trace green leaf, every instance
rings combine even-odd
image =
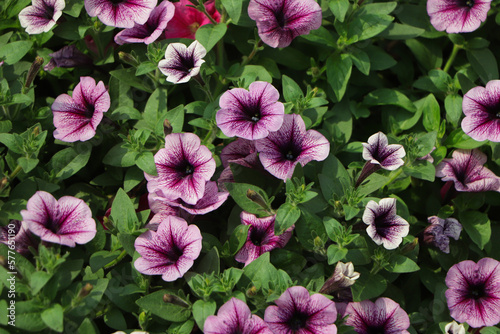
[[[360,49],[354,48],[349,55],[351,58],[354,64],[359,71],[365,75],[369,75],[370,69],[370,59],[367,53]]]
[[[0,59],[4,59],[5,64],[11,65],[18,62],[29,52],[32,47],[33,43],[32,41],[15,41],[1,47],[0,50]]]
[[[243,2],[240,0],[221,0],[221,2],[223,6],[227,12],[233,23],[237,25],[241,15],[242,11],[242,6]]]
[[[337,262],[342,260],[347,255],[348,251],[346,248],[339,248],[339,246],[334,244],[333,244],[328,247],[327,251],[328,263],[330,265],[337,263]]]
[[[240,183],[225,183],[226,187],[234,201],[245,211],[253,214],[265,216],[271,215],[260,205],[253,201],[247,197],[247,191],[252,190],[263,197],[265,201],[269,201],[267,195],[261,188],[250,184]]]
[[[141,129],[148,129],[152,131],[159,136],[163,136],[163,124],[164,118],[162,117],[167,111],[167,93],[165,89],[159,88],[152,93],[147,102],[144,111],[143,115],[143,119],[137,122],[134,128]]]
[[[90,260],[89,258],[89,263],[93,273],[97,272],[98,270],[102,268],[106,265],[114,260],[120,255],[121,251],[117,250],[112,252],[102,250],[104,251],[99,251],[91,255]]]
[[[379,34],[383,31],[388,28],[394,19],[394,17],[388,15],[382,14],[378,14],[370,13],[368,7],[372,7],[370,5],[364,6],[366,10],[365,9],[357,11],[352,17],[352,19],[348,27],[347,40],[348,38],[347,44],[351,44],[371,38]]]
[[[153,93],[153,91],[150,87],[146,85],[146,81],[143,80],[135,75],[135,68],[128,68],[115,70],[109,72],[111,76],[133,87],[148,93]]]
[[[134,231],[138,223],[137,215],[136,215],[133,203],[123,189],[120,188],[117,193],[113,201],[111,209],[111,217],[115,225],[120,232],[124,233],[129,234]]]
[[[270,253],[266,252],[253,261],[248,265],[243,268],[243,275],[248,278],[253,285],[258,289],[263,288],[268,289],[271,281],[275,279],[277,270],[270,262]]]
[[[438,102],[432,93],[430,94],[423,99],[422,99],[421,105],[424,110],[422,119],[424,128],[428,131],[435,131],[439,130],[440,123],[441,119],[440,114],[440,107]]]
[[[212,274],[218,275],[220,272],[220,259],[218,251],[216,247],[213,247],[205,256],[201,258],[199,263],[198,264],[195,269],[195,272],[200,273]]]
[[[88,164],[92,149],[92,145],[88,143],[78,143],[73,147],[69,147],[62,150],[58,152],[53,156],[49,162],[48,166],[51,170],[55,172],[56,177],[62,180],[66,179],[70,177],[75,174]]]
[[[223,38],[227,30],[227,25],[223,23],[220,23],[216,25],[211,24],[207,24],[200,27],[196,32],[196,40],[200,42],[205,48],[208,53],[217,43],[217,42]]]
[[[458,127],[459,126],[459,122],[462,115],[462,102],[463,98],[457,94],[446,95],[445,102],[446,118],[454,127]]]
[[[486,48],[482,49],[466,50],[467,58],[472,66],[473,70],[478,74],[481,79],[485,84],[491,80],[498,79],[499,75],[497,62],[495,56],[489,49]]]
[[[245,80],[245,84],[248,86],[251,83],[255,81],[263,81],[267,82],[272,83],[272,78],[271,74],[267,71],[265,67],[258,65],[246,65],[243,68],[240,73],[239,71],[238,77]]]
[[[369,45],[363,49],[369,56],[370,60],[371,70],[375,71],[379,71],[387,69],[392,67],[396,65],[397,61],[389,54],[379,47],[373,45]]]
[[[448,136],[444,142],[444,146],[465,149],[471,149],[479,147],[483,145],[485,141],[480,142],[473,139],[462,131],[461,127],[452,131]]]
[[[406,174],[416,178],[428,181],[433,182],[435,178],[435,168],[433,164],[428,161],[416,161],[410,166],[403,166],[403,170]]]
[[[144,151],[140,153],[139,153],[136,158],[136,165],[142,170],[148,174],[153,176],[157,175],[157,171],[154,159],[152,152],[148,151]]]
[[[392,40],[404,40],[414,38],[419,36],[423,34],[425,30],[420,28],[408,25],[393,22],[390,26],[378,35],[381,37]]]
[[[172,127],[172,132],[175,133],[181,133],[183,128],[184,120],[184,106],[182,105],[178,105],[178,106],[170,110],[166,113],[166,118],[170,123]]]
[[[118,143],[110,149],[104,157],[102,161],[105,164],[117,167],[129,167],[135,165],[135,159],[139,152],[130,151],[126,148],[122,147],[123,143]]]
[[[405,41],[406,44],[410,49],[417,59],[422,65],[425,69],[429,70],[434,69],[441,67],[442,63],[442,45],[435,43],[429,42],[427,39],[425,42],[418,39],[410,39]]]
[[[82,317],[88,314],[94,310],[97,306],[101,300],[108,285],[110,279],[95,279],[91,280],[83,280],[79,289],[79,290],[88,283],[92,285],[93,287],[92,291],[82,300],[78,306],[70,311],[69,315],[78,317]]]
[[[386,290],[387,286],[387,282],[385,278],[378,274],[370,274],[369,270],[360,267],[356,267],[356,271],[360,272],[360,276],[356,282],[352,287],[352,292],[354,301],[360,301],[375,298],[379,296]]]
[[[66,0],[66,5],[63,11],[63,13],[65,13],[73,17],[77,18],[80,14],[81,11],[85,4],[78,0]]]
[[[52,276],[52,274],[50,274],[44,271],[35,271],[31,276],[30,280],[30,284],[31,290],[33,295],[37,295],[40,290],[45,286]]]
[[[371,92],[364,98],[363,103],[370,106],[379,105],[393,105],[398,106],[407,110],[413,113],[417,111],[417,109],[412,101],[402,93],[396,90],[387,88],[382,88]]]
[[[389,272],[398,273],[405,273],[418,271],[420,268],[414,261],[407,257],[397,254],[399,255],[394,255],[390,258],[389,263],[389,267],[388,265],[387,269]]]
[[[0,143],[4,144],[10,150],[15,153],[20,154],[24,154],[23,139],[19,134],[13,133],[15,134],[5,133],[0,133]]]
[[[45,310],[41,313],[41,317],[43,321],[48,327],[57,332],[63,332],[64,328],[63,324],[64,316],[64,310],[60,304],[54,304],[49,308]]]
[[[231,235],[229,241],[229,247],[231,255],[233,255],[237,253],[243,246],[247,240],[248,232],[250,225],[238,225],[234,230]]]
[[[487,214],[481,212],[475,211],[467,211],[459,213],[459,220],[462,225],[469,236],[476,245],[482,250],[491,237],[491,224]]]
[[[216,302],[212,300],[205,301],[203,300],[197,300],[193,305],[193,316],[199,328],[202,329],[204,325],[206,318],[211,315],[214,315],[217,308]]]
[[[285,75],[282,75],[282,84],[283,96],[286,102],[294,102],[298,100],[299,99],[304,97],[303,93],[300,87],[294,80],[289,77]]]
[[[278,209],[276,215],[274,230],[276,235],[280,235],[285,232],[285,230],[294,225],[300,217],[301,213],[300,209],[296,205],[289,203],[283,203]]]
[[[349,0],[330,0],[329,3],[329,7],[332,13],[334,14],[335,18],[341,22],[344,22],[345,17],[347,12],[349,8]]]
[[[140,63],[136,70],[135,75],[138,76],[149,73],[156,70],[158,67],[157,65],[150,61],[145,61],[141,63]]]
[[[333,90],[338,101],[340,101],[344,95],[347,87],[347,84],[351,75],[352,69],[352,61],[348,54],[334,54],[327,58],[326,64],[327,68],[326,72],[327,76],[327,80],[329,84]]]
[[[171,303],[165,303],[163,300],[163,296],[166,294],[172,294],[171,291],[165,290],[160,290],[145,296],[136,301],[136,304],[142,308],[163,319],[173,322],[183,322],[187,320],[191,316],[191,312],[188,308],[184,307]]]
[[[341,198],[344,196],[345,191],[351,187],[351,183],[349,175],[347,171],[340,161],[334,155],[330,155],[323,164],[322,172],[319,176],[320,186],[322,192],[325,199],[328,200],[332,199],[334,194]]]
[[[39,160],[35,158],[34,158],[21,157],[17,159],[17,163],[21,166],[24,172],[27,173],[34,169],[38,164],[39,162]]]
[[[309,212],[303,208],[301,211],[302,213],[296,225],[295,230],[296,234],[298,237],[299,241],[306,249],[311,250],[315,249],[318,245],[316,244],[325,244],[328,238],[322,219],[318,216]]]

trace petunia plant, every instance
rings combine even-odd
[[[480,0],[402,1],[372,0],[84,0],[6,0],[0,7],[0,307],[0,333],[152,333],[185,334],[427,333],[494,334],[500,329],[499,246],[500,168],[499,1]]]

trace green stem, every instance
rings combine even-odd
[[[11,180],[15,178],[20,171],[21,173],[22,167],[18,165],[12,173],[6,178],[2,179],[1,183],[0,184],[0,191],[1,191],[9,184]]]
[[[455,59],[458,52],[462,47],[458,45],[454,44],[453,49],[448,60],[447,61],[443,70],[447,74],[452,65]]]
[[[111,267],[115,265],[121,261],[127,254],[127,253],[124,249],[117,258],[106,265],[103,267],[106,269]]]
[[[390,184],[402,173],[403,169],[401,168],[388,180],[390,181],[386,182],[382,188],[383,188],[389,185]]]
[[[260,48],[263,44],[262,40],[259,39],[254,45],[254,47],[249,56],[244,59],[241,64],[241,66],[244,66],[248,64],[254,57],[260,49]]]
[[[218,23],[207,11],[204,4],[202,4],[204,3],[200,4],[199,8],[207,17],[211,22],[212,24],[217,25]]]

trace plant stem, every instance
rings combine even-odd
[[[395,180],[402,172],[403,171],[401,167],[389,180],[390,181],[386,182],[382,188],[386,187],[387,186]]]
[[[207,11],[204,4],[202,2],[198,8],[207,16],[207,17],[211,22],[212,24],[217,25],[218,23]]]
[[[447,61],[443,70],[447,74],[452,65],[455,59],[458,52],[462,47],[458,45],[454,44],[453,49],[448,60]]]
[[[254,47],[252,51],[249,55],[249,56],[244,59],[241,64],[241,66],[245,66],[247,64],[252,60],[259,50],[260,48],[263,44],[262,40],[259,39],[254,45]]]
[[[111,267],[115,265],[121,261],[127,254],[128,253],[124,250],[123,250],[116,259],[112,261],[103,267],[106,269]]]

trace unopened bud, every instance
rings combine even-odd
[[[78,298],[83,298],[90,294],[90,293],[93,289],[93,285],[89,284],[91,283],[86,283],[86,284],[80,291],[78,295]]]
[[[255,296],[257,293],[257,288],[254,286],[252,286],[252,287],[248,289],[246,293],[248,297]]]
[[[410,252],[415,249],[418,244],[418,238],[414,238],[414,240],[410,243],[404,246],[401,251],[401,254],[405,254],[409,252]]]
[[[268,206],[266,202],[262,196],[253,190],[252,189],[248,189],[246,195],[249,199],[267,210]]]
[[[148,319],[148,315],[144,311],[140,313],[139,318],[139,324],[141,328],[143,328],[147,327]]]
[[[28,74],[26,78],[25,84],[24,88],[29,88],[31,85],[34,79],[38,73],[40,69],[43,64],[44,60],[41,56],[37,56],[28,71]]]
[[[7,261],[5,257],[1,255],[0,256],[0,266],[5,267],[7,266]]]
[[[33,130],[32,134],[35,136],[38,136],[40,134],[40,130],[39,126],[36,126]]]
[[[163,299],[164,302],[176,305],[187,308],[188,306],[189,308],[189,304],[188,304],[183,300],[177,296],[169,294],[164,294]]]
[[[360,275],[360,273],[354,271],[354,267],[352,263],[353,262],[343,263],[339,261],[337,264],[333,274],[324,284],[319,292],[326,294],[331,294],[339,290],[347,288],[353,285]]]
[[[172,133],[173,129],[171,124],[169,120],[167,119],[165,119],[163,123],[163,127],[164,135],[166,136]]]
[[[313,243],[315,248],[320,248],[324,246],[324,243],[322,239],[318,236],[317,235],[314,239]]]
[[[122,51],[118,52],[118,53],[120,60],[126,63],[135,67],[136,67],[140,64],[139,63],[136,58],[132,55],[128,53]]]

